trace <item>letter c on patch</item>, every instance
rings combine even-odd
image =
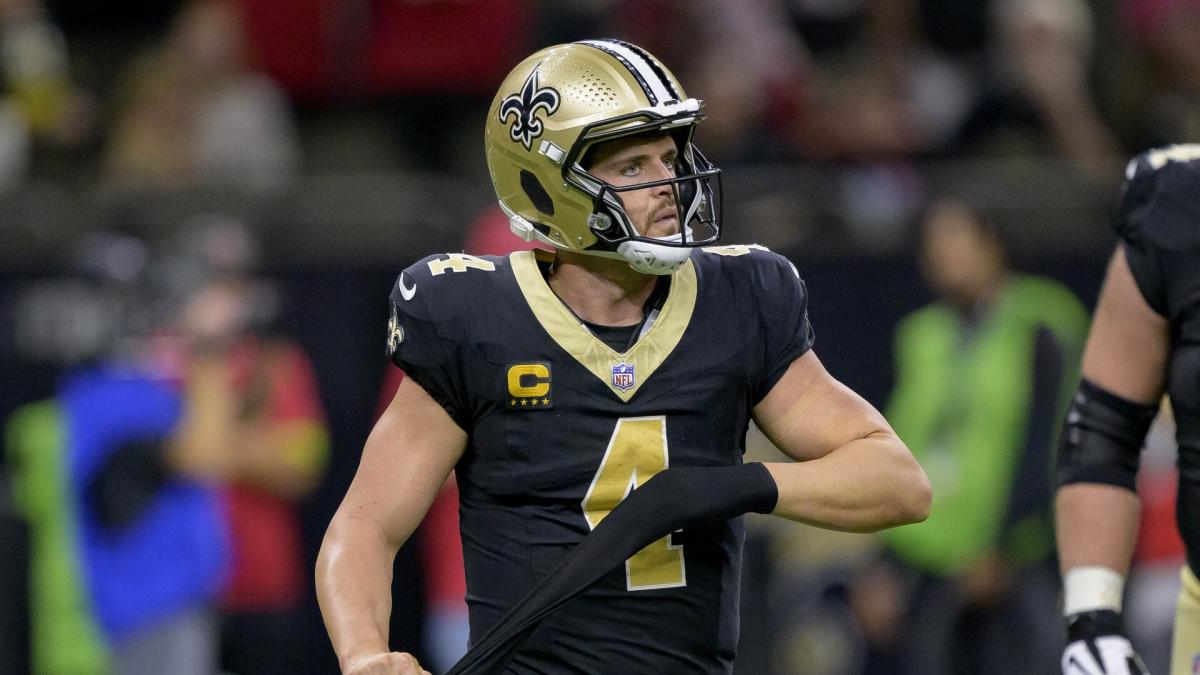
[[[520,364],[510,366],[507,375],[507,385],[510,396],[521,398],[546,396],[550,389],[550,370],[546,365],[538,363]]]

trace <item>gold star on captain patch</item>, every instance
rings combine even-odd
[[[543,400],[542,398],[542,404],[548,406],[550,402],[548,398],[544,398]]]

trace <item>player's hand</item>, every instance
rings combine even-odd
[[[390,652],[388,653],[371,654],[352,659],[344,666],[343,675],[432,675],[429,671],[423,669],[415,657],[410,654],[401,652]]]
[[[1148,671],[1140,658],[1134,651],[1124,632],[1120,614],[1111,610],[1093,610],[1072,615],[1067,618],[1068,642],[1061,661],[1063,675],[1148,675]]]

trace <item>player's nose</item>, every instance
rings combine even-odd
[[[652,187],[650,193],[656,197],[669,200],[673,202],[675,199],[675,186],[671,183],[666,183]],[[669,175],[657,176],[653,180],[665,180],[671,178],[670,174]]]

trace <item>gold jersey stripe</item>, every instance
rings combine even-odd
[[[1175,620],[1173,628],[1172,655],[1170,670],[1171,675],[1190,675],[1195,672],[1195,664],[1200,661],[1200,582],[1186,564],[1181,568],[1181,587],[1178,595]]]
[[[509,254],[515,277],[526,300],[539,322],[554,341],[603,382],[622,402],[628,402],[678,345],[694,312],[697,294],[697,280],[694,266],[690,260],[672,275],[670,291],[654,325],[624,354],[618,353],[594,336],[562,303],[548,286],[537,264],[538,258],[551,259],[554,253],[539,251],[520,251]],[[612,386],[612,367],[623,362],[634,366],[635,385],[625,392]]]

